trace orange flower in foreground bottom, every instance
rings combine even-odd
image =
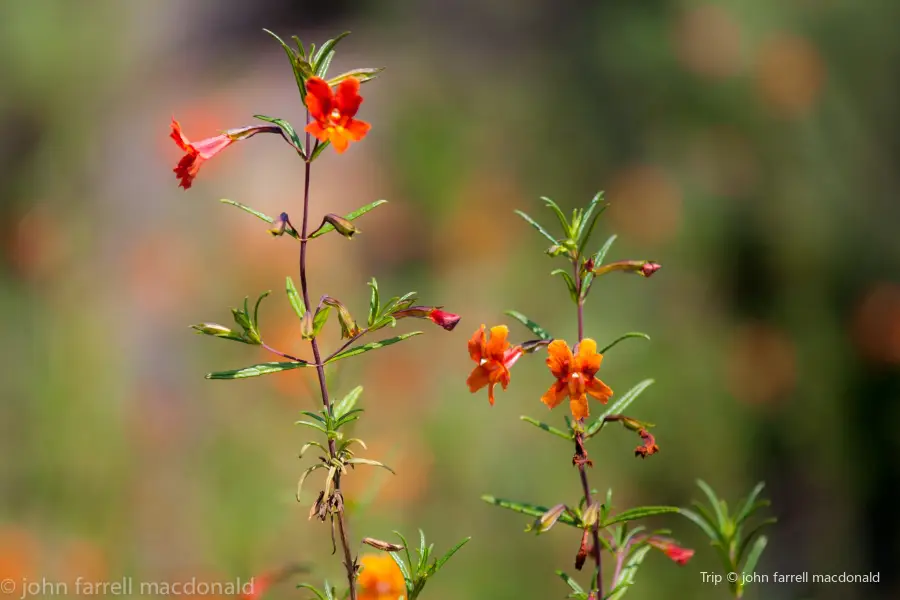
[[[596,350],[596,341],[586,338],[578,344],[574,357],[565,340],[555,340],[548,345],[549,356],[546,362],[552,373],[557,380],[542,397],[541,401],[551,409],[557,406],[567,395],[570,399],[570,408],[575,419],[582,419],[590,415],[586,395],[589,394],[605,404],[613,393],[607,385],[595,377],[603,358]]]
[[[521,357],[523,350],[521,346],[511,347],[507,340],[508,328],[502,325],[491,328],[489,341],[485,335],[485,324],[480,329],[474,333],[468,344],[470,356],[478,365],[474,368],[467,380],[470,392],[474,393],[486,386],[490,386],[488,394],[490,404],[494,405],[494,388],[498,382],[506,389],[510,380],[509,368]]]
[[[317,77],[311,77],[306,82],[307,95],[306,102],[310,115],[315,120],[308,124],[305,131],[313,135],[322,142],[330,141],[338,153],[343,153],[349,145],[350,141],[360,141],[367,133],[371,126],[367,123],[354,118],[363,100],[359,93],[360,81],[352,76],[339,83],[336,94],[324,79]]]
[[[360,562],[363,569],[359,576],[357,581],[359,589],[359,600],[406,600],[406,589],[403,576],[397,565],[389,555],[385,554],[378,555],[369,554],[361,557]]]

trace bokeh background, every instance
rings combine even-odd
[[[778,519],[759,571],[827,573],[880,571],[881,585],[771,585],[749,590],[748,598],[897,598],[900,531],[896,505],[900,376],[900,258],[898,236],[900,49],[894,32],[900,5],[890,0],[646,0],[639,2],[485,0],[372,2],[39,0],[0,3],[0,306],[4,315],[0,425],[0,571],[15,578],[226,581],[297,561],[311,565],[310,581],[342,579],[324,524],[306,521],[309,505],[293,499],[307,432],[293,425],[299,411],[317,407],[313,374],[299,371],[241,382],[206,382],[204,372],[246,366],[265,358],[257,349],[191,334],[189,323],[229,320],[228,307],[270,288],[261,323],[269,343],[305,355],[296,320],[281,291],[285,274],[296,275],[297,243],[268,236],[262,223],[216,200],[231,197],[268,213],[299,213],[302,165],[275,136],[261,136],[230,149],[205,167],[190,192],[180,190],[171,170],[181,154],[167,137],[172,114],[196,140],[247,123],[256,112],[301,122],[303,115],[285,56],[262,27],[317,42],[350,29],[331,70],[386,65],[384,76],[366,87],[361,117],[374,124],[371,135],[340,158],[330,151],[314,166],[312,211],[344,213],[382,197],[391,202],[358,221],[362,234],[351,242],[331,235],[311,245],[311,293],[337,295],[359,314],[367,308],[367,278],[377,276],[385,295],[418,290],[424,303],[443,304],[464,317],[452,334],[430,326],[426,335],[346,364],[333,381],[338,395],[363,382],[365,415],[356,432],[398,475],[358,471],[348,479],[354,537],[424,530],[440,550],[469,534],[474,539],[427,588],[427,598],[562,598],[567,590],[551,571],[570,568],[579,537],[561,529],[537,539],[521,532],[528,518],[490,507],[478,499],[483,492],[551,505],[579,496],[570,447],[521,423],[519,414],[561,422],[537,401],[549,381],[539,358],[521,361],[494,408],[466,391],[466,338],[481,324],[507,322],[503,309],[521,309],[560,336],[574,337],[574,315],[539,236],[511,212],[517,207],[552,223],[537,198],[547,194],[571,210],[603,188],[610,203],[593,244],[619,233],[610,258],[655,258],[664,268],[652,279],[611,275],[598,283],[586,312],[587,333],[602,341],[639,329],[654,340],[622,343],[604,361],[603,378],[620,393],[647,376],[657,381],[634,406],[634,416],[655,422],[661,453],[643,462],[631,456],[637,439],[615,428],[591,445],[593,486],[614,488],[616,505],[690,503],[698,476],[734,501],[763,479]],[[713,552],[693,524],[673,516],[654,519],[698,553],[680,569],[658,554],[649,556],[628,598],[726,598],[727,590],[702,584],[699,572],[719,569]],[[292,587],[302,576],[273,590],[270,597],[306,597]]]

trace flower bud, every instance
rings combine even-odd
[[[594,502],[584,510],[582,517],[582,522],[585,527],[591,527],[598,522],[600,509],[600,503]]]
[[[649,277],[662,267],[660,264],[652,261],[642,260],[633,260],[631,261],[619,261],[600,266],[593,269],[594,276],[599,276],[614,271],[620,271],[636,273],[644,277]]]
[[[301,338],[304,340],[311,340],[314,336],[314,315],[313,311],[307,311],[301,321]]]
[[[288,215],[286,212],[282,212],[278,218],[273,221],[273,228],[267,231],[274,237],[280,236],[284,234],[288,223]]]
[[[323,222],[317,230],[309,236],[314,236],[322,230],[327,224],[332,226],[338,233],[350,240],[355,234],[360,233],[360,230],[356,229],[350,220],[335,214],[329,213],[323,218]]]
[[[460,320],[461,316],[444,311],[439,307],[417,306],[412,306],[408,308],[394,312],[393,315],[396,319],[407,317],[422,318],[426,318],[448,331],[453,330]]]
[[[547,511],[526,528],[526,531],[534,531],[538,534],[544,533],[553,527],[559,519],[568,509],[565,504],[559,504],[547,510]]]
[[[362,543],[366,544],[377,549],[388,552],[399,551],[404,549],[404,545],[395,544],[369,537],[367,537],[362,539]]]
[[[228,328],[218,324],[212,323],[203,323],[190,326],[199,333],[215,336],[225,336],[232,335],[235,333]]]

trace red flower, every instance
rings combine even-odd
[[[307,95],[306,102],[309,112],[314,121],[308,124],[305,131],[313,135],[322,142],[330,141],[338,153],[343,153],[352,141],[360,141],[367,133],[371,126],[367,123],[354,118],[363,100],[359,93],[360,81],[352,76],[339,83],[336,94],[324,79],[317,77],[311,77],[306,82]]]
[[[430,311],[428,318],[438,325],[449,331],[453,330],[460,320],[460,316],[452,313],[446,312],[437,308]]]
[[[172,130],[171,136],[179,147],[187,153],[173,170],[181,181],[179,185],[185,189],[190,188],[193,180],[204,162],[222,151],[236,141],[240,141],[261,132],[274,133],[281,133],[280,128],[273,126],[253,126],[230,130],[217,136],[192,143],[183,133],[179,122],[173,118],[171,126]]]
[[[474,333],[468,344],[469,355],[477,364],[466,381],[471,392],[473,393],[489,385],[489,391],[488,395],[490,404],[494,405],[494,388],[498,382],[506,389],[510,380],[509,368],[519,359],[523,352],[521,346],[510,347],[507,340],[508,328],[502,325],[491,328],[489,341],[485,335],[485,327],[483,324],[480,329]]]
[[[694,554],[694,550],[682,547],[678,545],[672,540],[666,538],[652,537],[647,540],[650,545],[662,551],[673,561],[680,565],[685,565]]]
[[[638,433],[643,441],[643,444],[635,448],[635,456],[639,456],[642,458],[659,452],[659,448],[655,441],[655,437],[645,429],[641,428]]]

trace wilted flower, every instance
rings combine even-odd
[[[541,401],[551,409],[557,406],[567,395],[570,399],[570,408],[575,419],[582,419],[590,415],[586,395],[589,394],[605,404],[613,393],[611,389],[595,376],[600,367],[603,356],[596,351],[596,341],[586,337],[576,346],[577,354],[573,356],[565,340],[554,340],[548,347],[549,356],[546,362],[552,373],[557,380],[542,397]]]
[[[520,346],[511,347],[507,340],[508,328],[502,325],[491,327],[489,341],[485,334],[485,327],[483,324],[480,329],[474,333],[468,344],[470,356],[477,364],[466,381],[471,392],[473,393],[489,385],[488,395],[490,404],[494,405],[494,388],[498,382],[506,389],[510,380],[509,368],[519,359],[523,352]]]
[[[308,124],[305,130],[322,142],[330,141],[338,153],[344,152],[352,141],[360,141],[372,127],[367,123],[354,118],[363,100],[359,93],[360,81],[354,77],[347,78],[340,83],[335,94],[324,79],[317,77],[311,77],[306,82],[307,95],[306,102],[310,114],[314,121]]]
[[[240,141],[261,132],[274,133],[281,133],[280,128],[273,126],[252,126],[227,131],[217,136],[192,143],[183,133],[179,122],[173,118],[171,125],[172,130],[171,137],[182,150],[187,153],[173,170],[181,181],[179,185],[185,189],[190,188],[193,180],[204,162],[222,151],[236,141]]]
[[[638,432],[643,441],[643,444],[635,448],[635,456],[639,456],[644,459],[647,456],[652,455],[658,452],[659,448],[655,441],[655,437],[645,429],[641,428]]]
[[[362,570],[358,577],[357,582],[359,589],[359,600],[406,600],[406,588],[403,575],[398,566],[390,556],[385,554],[369,554],[361,557],[360,562]]]

